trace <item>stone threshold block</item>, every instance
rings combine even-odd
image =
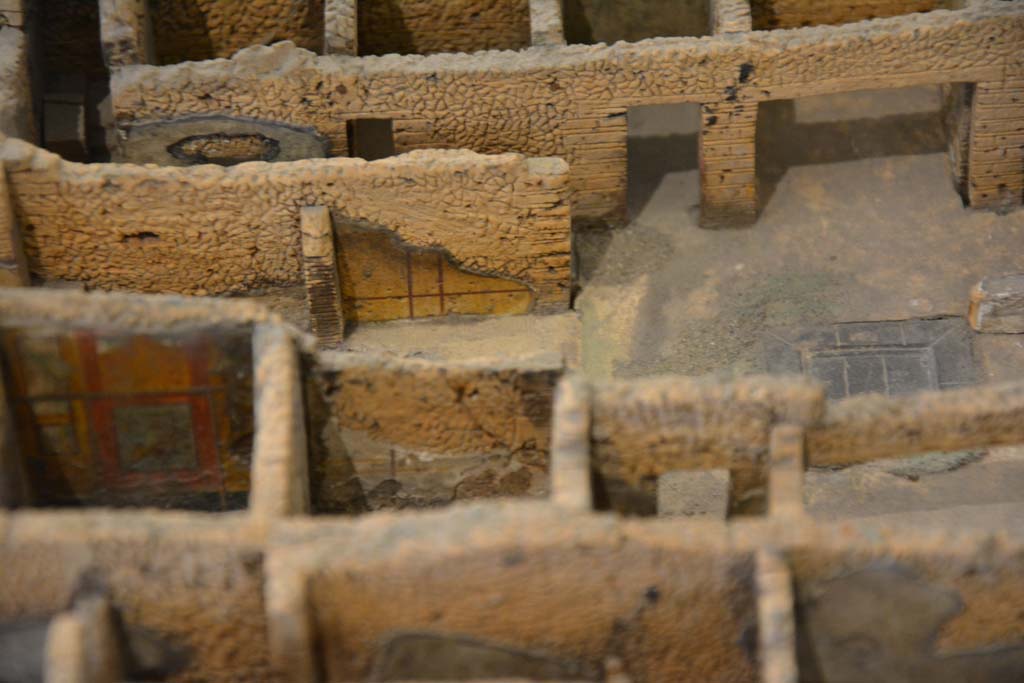
[[[972,328],[977,332],[988,333],[1018,334],[1024,333],[1024,274],[1013,274],[997,277],[985,278],[972,289],[970,300],[969,321]]]

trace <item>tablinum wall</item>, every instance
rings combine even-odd
[[[393,241],[410,249],[436,250],[464,271],[509,280],[529,290],[535,311],[567,309],[569,300],[571,239],[566,165],[558,159],[526,159],[518,155],[484,156],[468,152],[419,152],[369,163],[352,159],[310,160],[271,164],[258,162],[225,168],[210,165],[188,168],[73,164],[16,139],[0,141],[0,156],[5,164],[11,205],[22,232],[30,270],[40,278],[78,281],[94,288],[193,294],[229,294],[303,282],[299,212],[305,206],[321,205],[333,212],[338,251],[345,251],[344,224],[357,223],[390,232]]]
[[[129,135],[133,124],[203,114],[222,114],[312,127],[331,142],[331,154],[347,154],[347,120],[364,117],[393,119],[396,150],[445,147],[563,157],[570,163],[573,211],[580,218],[619,219],[624,212],[626,184],[626,112],[630,106],[686,101],[703,103],[701,166],[705,222],[709,224],[750,220],[757,206],[753,143],[758,101],[871,88],[943,83],[977,83],[986,97],[973,99],[964,188],[967,201],[978,208],[1019,205],[1024,187],[1021,143],[1015,132],[1024,117],[1018,89],[1024,80],[1024,13],[1018,3],[978,0],[956,11],[942,10],[845,25],[733,34],[707,38],[660,39],[632,44],[533,48],[518,52],[364,58],[319,57],[288,45],[243,50],[228,61],[186,64],[170,67],[130,66],[117,70],[112,79],[114,107],[118,123]]]

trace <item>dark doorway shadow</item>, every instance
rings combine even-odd
[[[946,136],[940,111],[885,116],[881,117],[811,123],[797,123],[794,100],[763,102],[759,108],[757,131],[757,170],[761,207],[770,201],[787,169],[798,166],[836,163],[875,158],[938,153],[946,151]]]
[[[628,217],[631,221],[641,214],[666,176],[673,173],[698,170],[699,105],[691,103],[630,108],[629,113],[629,134],[627,144],[628,172],[627,207]]]

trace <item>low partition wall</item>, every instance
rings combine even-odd
[[[263,590],[265,581],[263,536],[243,517],[216,517],[176,512],[90,511],[23,511],[0,515],[0,561],[4,579],[0,584],[0,641],[6,641],[0,671],[5,680],[27,680],[14,675],[35,671],[41,674],[28,680],[43,680],[44,653],[38,647],[44,640],[49,618],[93,598],[108,601],[118,620],[117,639],[84,647],[87,662],[118,657],[125,680],[204,681],[271,680]],[[56,650],[51,642],[51,677],[57,664],[75,665],[74,651]],[[64,679],[93,683],[108,683],[113,679],[89,676]],[[22,641],[10,641],[20,633]]]
[[[549,491],[548,473],[553,393],[563,370],[563,360],[556,355],[512,363],[501,359],[446,363],[387,357],[373,354],[320,352],[308,371],[306,392],[310,425],[312,505],[317,512],[355,512],[385,508],[431,507],[469,498],[504,496],[545,497]]]
[[[0,367],[3,371],[0,465],[0,507],[152,507],[214,511],[246,510],[259,520],[306,513],[360,513],[384,508],[431,507],[474,498],[505,497],[545,498],[550,489],[548,476],[553,392],[565,365],[558,353],[520,361],[436,362],[366,353],[317,351],[313,339],[288,326],[260,306],[234,301],[0,289]]]
[[[802,510],[802,472],[807,466],[842,467],[884,458],[905,457],[923,453],[1024,444],[1024,382],[1007,383],[890,397],[874,393],[826,403],[822,385],[800,377],[748,377],[731,382],[683,377],[588,383],[577,377],[565,377],[559,387],[553,426],[552,472],[555,501],[569,508],[590,508],[591,504],[629,514],[651,515],[657,512],[656,493],[659,477],[672,472],[691,470],[727,470],[732,514],[757,513],[777,504],[785,508]],[[784,499],[771,501],[775,489]]]
[[[77,669],[85,683],[158,676],[165,681],[266,681],[463,680],[467,677],[579,681],[644,680],[662,682],[694,679],[778,683],[800,680],[858,680],[866,669],[880,683],[908,680],[1018,680],[1024,673],[1024,620],[1019,611],[1024,542],[1018,530],[909,527],[872,519],[820,525],[808,519],[739,521],[729,524],[675,520],[625,520],[534,503],[491,503],[418,513],[383,513],[354,520],[290,520],[267,527],[237,518],[166,512],[0,512],[0,561],[6,572],[0,590],[0,645],[20,644],[14,658],[0,659],[0,672]],[[125,676],[111,679],[94,671],[97,661]],[[105,619],[118,625],[97,634]]]

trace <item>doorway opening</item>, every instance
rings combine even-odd
[[[632,107],[628,111],[628,140],[627,147],[628,163],[627,205],[630,221],[642,215],[649,218],[672,215],[678,218],[680,211],[687,211],[699,202],[698,144],[700,127],[700,106],[696,102]]]
[[[371,161],[396,155],[393,121],[389,119],[356,119],[348,122],[348,132],[350,156],[360,158]]]

